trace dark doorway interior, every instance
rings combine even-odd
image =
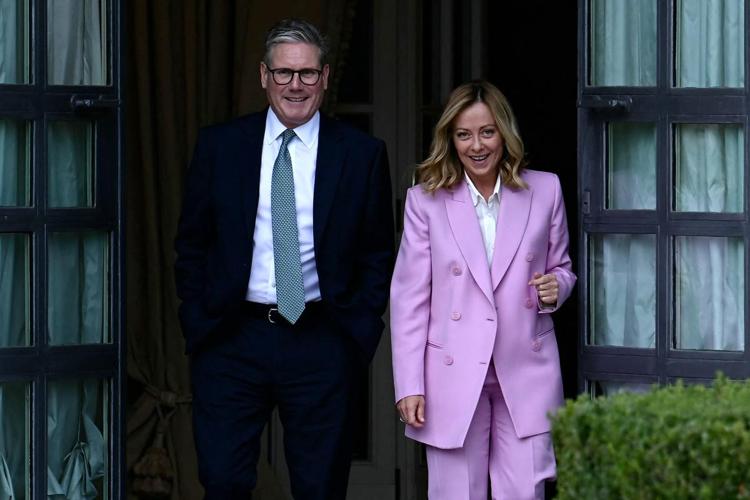
[[[487,2],[487,46],[488,78],[504,92],[514,108],[526,147],[530,168],[555,172],[560,177],[566,204],[571,243],[570,253],[576,274],[580,265],[577,259],[577,232],[578,210],[577,201],[576,106],[577,84],[577,10],[567,2],[530,1],[526,2]],[[577,368],[578,308],[578,288],[555,316],[556,332],[560,350],[565,396],[574,397],[578,392]]]

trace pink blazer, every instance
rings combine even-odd
[[[467,185],[463,181],[452,189],[441,189],[433,195],[425,193],[420,186],[412,187],[407,194],[403,235],[391,287],[390,325],[396,402],[408,395],[425,395],[425,424],[422,429],[406,428],[406,436],[433,446],[446,449],[461,447],[476,407],[491,357],[518,437],[525,437],[551,430],[547,415],[563,403],[562,386],[557,345],[549,309],[540,310],[535,288],[527,283],[535,273],[555,273],[559,284],[558,306],[567,299],[576,280],[568,254],[568,230],[559,179],[554,174],[526,169],[522,176],[530,188],[518,191],[502,186],[493,262],[488,266],[480,228]]]

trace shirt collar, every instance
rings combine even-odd
[[[308,149],[313,149],[317,142],[320,124],[320,113],[318,110],[309,121],[293,129],[297,136]],[[269,107],[266,120],[266,124],[264,138],[264,143],[268,145],[279,139],[281,135],[286,129],[275,114],[272,108]]]
[[[482,199],[483,201],[484,198],[479,192],[465,171],[464,173],[464,177],[469,189],[473,205],[476,207]],[[492,201],[493,198],[497,198],[499,201],[499,194],[501,183],[501,178],[498,174],[496,181],[493,191],[490,197],[487,201],[488,203]]]

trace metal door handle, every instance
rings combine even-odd
[[[78,112],[92,111],[92,112],[109,110],[118,107],[121,103],[119,99],[109,99],[102,96],[94,97],[84,97],[76,95],[71,96],[70,105],[72,110]]]
[[[626,112],[630,110],[632,103],[632,99],[628,96],[613,97],[593,95],[589,95],[585,96],[582,96],[578,104],[579,107],[595,110],[608,111],[622,111]]]

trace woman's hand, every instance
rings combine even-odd
[[[540,301],[546,305],[556,305],[558,298],[558,293],[559,287],[555,273],[543,275],[537,272],[535,273],[533,278],[528,284],[535,287]]]
[[[395,404],[400,415],[400,420],[406,424],[418,428],[423,427],[425,420],[424,412],[425,404],[425,398],[421,395],[406,396]]]

